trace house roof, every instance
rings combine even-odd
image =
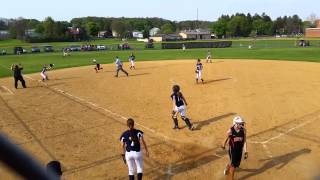
[[[179,32],[182,33],[189,35],[211,35],[211,32],[207,30],[198,29],[196,30],[186,30]]]

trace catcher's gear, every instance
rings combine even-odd
[[[125,154],[121,154],[124,164],[126,164],[126,161]]]

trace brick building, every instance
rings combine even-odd
[[[316,28],[307,28],[305,33],[305,37],[318,37],[319,39],[320,35],[320,20],[317,20],[316,23]]]

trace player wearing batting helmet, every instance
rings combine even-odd
[[[247,147],[246,142],[246,130],[244,126],[245,122],[244,121],[240,116],[236,116],[233,120],[233,125],[228,131],[226,140],[222,143],[222,148],[225,149],[226,144],[229,143],[229,148],[228,152],[229,152],[230,163],[228,163],[224,171],[225,175],[229,174],[229,178],[227,179],[233,179],[234,177],[234,173],[235,169],[239,167],[241,162],[243,150],[244,148],[244,158],[247,159],[248,157]]]

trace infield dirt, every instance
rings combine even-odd
[[[228,155],[219,148],[235,115],[244,117],[248,134],[248,145],[249,159],[242,161],[241,167],[236,174],[236,179],[312,179],[320,176],[320,128],[319,124],[320,114],[320,63],[274,61],[236,60],[218,60],[211,64],[204,63],[203,77],[205,84],[195,84],[195,60],[181,60],[177,61],[136,62],[136,70],[129,70],[129,64],[125,64],[125,68],[129,73],[129,78],[120,73],[120,78],[115,78],[115,65],[103,65],[103,70],[99,73],[95,73],[94,66],[48,71],[50,80],[44,83],[37,81],[41,79],[40,73],[26,76],[28,89],[14,90],[12,78],[0,79],[0,130],[44,164],[53,159],[62,161],[65,179],[127,179],[127,169],[120,157],[120,145],[119,138],[122,132],[126,130],[125,119],[131,117],[137,122],[136,128],[144,131],[146,140],[150,150],[150,158],[144,157],[145,179],[224,179],[223,170],[228,160]],[[172,130],[173,125],[170,115],[172,108],[170,97],[172,84],[178,83],[188,103],[187,113],[196,127],[195,131],[189,131],[179,118],[180,131]],[[2,165],[0,169],[0,179],[20,179]]]

